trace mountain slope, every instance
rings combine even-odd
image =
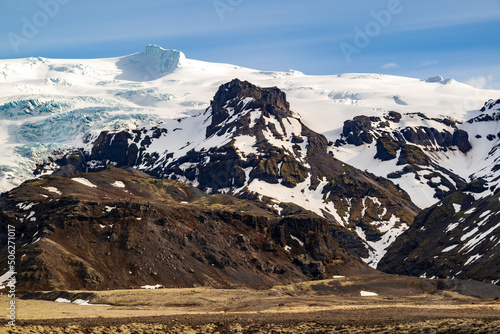
[[[394,111],[384,112],[382,117],[359,116],[345,122],[341,136],[329,149],[333,155],[344,161],[348,161],[358,168],[367,169],[380,176],[389,178],[408,192],[416,204],[421,208],[426,208],[442,199],[465,184],[466,180],[460,175],[442,166],[441,160],[446,159],[450,156],[465,160],[467,155],[472,149],[468,133],[460,128],[461,124],[449,118],[429,118],[423,113],[413,113],[401,114]]]
[[[378,268],[386,272],[400,274],[441,278],[466,278],[500,284],[500,193],[483,197],[479,194],[487,190],[479,180],[465,186],[436,205],[423,211],[415,218],[414,225],[394,242],[379,264]]]
[[[474,136],[474,141],[482,146],[475,154],[476,161],[478,172],[470,176],[471,181],[435,205],[421,212],[415,219],[415,224],[392,245],[378,267],[386,272],[424,276],[470,278],[500,284],[500,195],[499,191],[500,169],[499,137],[500,100],[490,100],[482,107],[480,115],[464,123],[463,127],[473,134],[482,131]],[[485,154],[479,155],[482,150]]]
[[[328,222],[313,214],[297,209],[279,216],[271,209],[262,204],[225,195],[207,195],[197,189],[176,181],[155,179],[132,170],[126,171],[111,166],[98,173],[81,174],[77,177],[67,178],[52,176],[46,179],[28,182],[0,198],[1,244],[6,246],[7,224],[15,226],[17,253],[17,290],[90,289],[113,289],[157,285],[176,287],[208,286],[223,287],[262,287],[352,272],[371,272],[371,270],[332,237]],[[0,251],[1,262],[5,264],[8,253],[5,246]]]

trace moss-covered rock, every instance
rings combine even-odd
[[[307,168],[301,163],[296,159],[288,155],[283,158],[281,166],[280,174],[283,179],[282,184],[288,187],[293,187],[299,183],[303,182],[307,178],[308,172]]]
[[[397,156],[397,151],[402,147],[402,143],[393,140],[392,138],[383,136],[385,137],[378,137],[376,145],[377,149],[377,153],[374,158],[384,161],[395,159]]]
[[[402,147],[400,156],[398,160],[397,165],[404,165],[409,164],[413,165],[428,166],[430,165],[430,159],[419,147],[412,145],[407,144]]]

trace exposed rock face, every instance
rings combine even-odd
[[[466,131],[457,128],[457,122],[450,119],[429,118],[421,113],[402,114],[394,111],[388,111],[383,118],[377,117],[358,116],[345,122],[341,136],[330,150],[335,155],[349,149],[346,145],[364,146],[369,147],[375,142],[376,152],[372,158],[385,162],[396,160],[396,166],[403,166],[399,170],[390,165],[386,174],[382,176],[392,179],[404,189],[410,191],[414,187],[413,183],[404,182],[397,179],[410,177],[415,179],[414,183],[419,184],[422,178],[432,174],[433,178],[425,182],[427,188],[425,192],[431,193],[435,200],[422,207],[432,204],[455,191],[464,184],[465,180],[450,170],[441,167],[439,163],[434,162],[432,157],[440,152],[459,151],[466,155],[472,148],[469,139],[469,135]],[[415,126],[416,122],[430,126]],[[412,198],[417,202],[418,198]]]
[[[389,244],[381,238],[390,230],[392,236],[402,232],[412,221],[418,210],[407,194],[390,182],[353,168],[332,157],[328,152],[328,142],[325,137],[307,128],[291,110],[284,93],[277,88],[259,88],[250,83],[236,79],[221,86],[203,115],[198,116],[199,122],[194,125],[204,133],[203,137],[186,138],[186,145],[172,150],[168,149],[184,131],[183,120],[179,119],[179,128],[173,129],[156,128],[117,132],[103,132],[96,138],[88,139],[93,148],[85,153],[85,159],[88,170],[98,170],[110,162],[120,166],[131,166],[147,172],[156,177],[182,180],[210,193],[232,193],[240,197],[256,197],[262,195],[275,198],[275,205],[281,210],[286,202],[293,202],[353,231],[366,242],[366,237],[375,244],[366,244],[364,249],[350,237],[348,243],[355,246],[353,251],[374,265],[381,255],[374,255],[374,249],[382,249]],[[352,126],[357,133],[368,127],[368,123],[381,120],[360,118]],[[350,190],[351,184],[364,191],[358,193]],[[393,113],[387,116],[397,121],[398,115]],[[367,210],[373,212],[371,216],[361,214]],[[376,243],[385,243],[378,247]]]
[[[286,100],[285,93],[276,87],[270,88],[262,89],[246,81],[235,80],[221,86],[215,95],[208,112],[209,111],[211,115],[211,124],[207,127],[206,136],[207,138],[218,132],[219,137],[230,130],[231,126],[235,127],[236,123],[231,123],[227,124],[227,120],[234,115],[240,114],[246,110],[262,110],[265,116],[273,115],[279,120],[288,117],[293,117],[289,104]]]
[[[467,132],[463,130],[458,129],[453,133],[452,144],[452,145],[457,146],[462,153],[466,153],[470,151],[472,147],[469,141],[469,137]]]
[[[371,132],[374,128],[373,127],[372,122],[379,122],[382,120],[378,117],[357,116],[350,120],[346,121],[344,124],[342,135],[347,143],[359,146],[365,143],[372,143],[373,139],[373,136]]]
[[[494,100],[490,99],[490,100],[486,102],[484,106],[482,107],[480,111],[483,112],[487,112],[496,111],[500,110],[500,99],[496,100]]]
[[[384,161],[389,161],[395,159],[397,155],[398,150],[400,149],[402,145],[400,141],[394,141],[392,138],[385,136],[377,138],[377,144],[376,142],[377,153],[374,158]]]
[[[465,278],[500,284],[500,209],[499,192],[491,193],[484,181],[478,180],[464,186],[458,191],[447,197],[440,203],[421,212],[416,218],[410,229],[400,236],[390,248],[379,264],[378,268],[389,273],[444,278]]]
[[[116,132],[102,131],[93,144],[91,151],[86,153],[84,158],[87,163],[87,169],[94,170],[96,161],[101,169],[107,162],[113,162],[117,167],[134,166],[144,164],[153,164],[159,156],[157,152],[150,153],[145,151],[151,144],[153,140],[158,139],[167,134],[167,130],[153,126],[151,129],[146,129]]]
[[[359,146],[365,144],[370,144],[374,141],[380,138],[384,138],[400,145],[407,143],[426,147],[434,149],[446,150],[458,147],[463,153],[467,153],[471,148],[468,139],[468,135],[465,131],[457,129],[455,121],[447,119],[430,119],[421,113],[413,113],[404,115],[405,120],[417,118],[446,125],[450,129],[440,131],[436,128],[423,126],[411,127],[410,126],[402,127],[395,126],[404,118],[399,112],[390,111],[383,118],[372,116],[357,116],[352,119],[344,122],[343,130],[341,135],[341,139],[337,141],[336,146],[348,144]]]
[[[226,195],[206,195],[197,189],[177,181],[155,179],[134,171],[127,172],[116,168],[109,168],[99,173],[80,174],[77,178],[51,177],[47,179],[28,182],[10,192],[0,199],[0,240],[3,246],[1,260],[4,265],[8,257],[5,251],[8,223],[16,227],[18,290],[85,289],[107,289],[126,288],[160,284],[165,287],[215,286],[220,287],[263,287],[295,281],[324,278],[328,275],[371,270],[334,239],[327,220],[301,210],[280,215],[262,203],[239,199]]]
[[[464,130],[457,130],[454,134],[453,140],[463,153],[471,148],[468,141],[469,135],[475,137],[475,146],[491,147],[485,157],[474,162],[482,168],[470,176],[471,182],[465,184],[435,205],[421,212],[415,219],[414,225],[396,240],[380,263],[378,268],[387,272],[432,277],[452,277],[473,279],[500,284],[500,194],[498,186],[500,168],[498,154],[500,146],[496,134],[479,131],[483,129],[490,131],[498,128],[500,101],[490,100],[483,107],[480,114],[464,124]],[[474,136],[474,132],[480,132]]]

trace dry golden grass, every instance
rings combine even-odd
[[[311,323],[305,322],[291,325],[283,324],[252,324],[228,323],[213,323],[201,325],[188,325],[175,323],[169,324],[146,324],[136,323],[114,326],[97,326],[90,328],[83,328],[77,325],[73,325],[65,327],[51,326],[34,326],[18,327],[7,329],[2,333],[13,334],[21,333],[62,334],[90,334],[119,333],[123,334],[156,333],[184,333],[188,334],[203,333],[293,333],[299,334],[310,333],[338,333],[361,334],[379,333],[410,334],[432,333],[449,334],[472,334],[476,333],[493,334],[499,334],[500,321],[489,322],[480,320],[443,319],[445,320],[437,320],[391,325],[367,326],[339,325],[331,325],[318,322]]]
[[[16,300],[18,322],[16,328],[0,327],[0,333],[489,333],[500,334],[500,302],[469,297],[446,291],[414,294],[414,289],[410,287],[405,296],[401,294],[370,297],[361,297],[357,289],[352,290],[353,286],[368,284],[363,279],[350,278],[301,283],[275,287],[269,290],[198,288],[182,289],[98,291],[90,302],[96,304],[108,304],[104,306],[88,306],[39,300]],[[0,309],[10,301],[5,295],[0,295]],[[335,290],[340,286],[348,289],[340,291]]]

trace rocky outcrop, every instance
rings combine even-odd
[[[466,153],[470,151],[472,147],[469,141],[469,136],[467,132],[463,130],[457,129],[453,134],[452,141],[452,145],[457,146],[462,153]]]
[[[370,144],[377,140],[377,145],[382,151],[377,151],[377,155],[384,159],[395,158],[394,152],[394,148],[400,147],[404,144],[411,144],[426,147],[430,150],[452,150],[456,147],[463,153],[467,153],[471,148],[467,132],[463,130],[457,129],[457,125],[455,121],[449,119],[429,118],[421,113],[411,113],[403,115],[397,112],[390,111],[385,114],[383,118],[372,116],[357,116],[350,120],[345,121],[341,137],[336,143],[336,147],[348,144],[359,146],[365,144]],[[440,130],[433,127],[425,126],[407,127],[399,127],[399,123],[403,120],[413,119],[418,118],[423,120],[443,124],[450,129]]]
[[[387,136],[383,136],[378,138],[376,143],[377,153],[374,158],[379,159],[383,161],[389,161],[394,159],[397,157],[398,151],[401,147],[402,143],[398,141],[395,141],[391,138]]]
[[[427,178],[427,174],[434,177],[423,183],[427,186],[425,191],[437,200],[442,199],[462,186],[466,182],[451,170],[443,168],[439,163],[435,162],[435,157],[450,151],[459,151],[463,154],[467,154],[472,148],[469,138],[469,134],[464,130],[458,128],[459,123],[449,118],[430,118],[422,113],[413,113],[403,114],[393,111],[388,111],[382,118],[376,117],[359,116],[345,122],[341,138],[335,142],[335,147],[331,148],[332,153],[338,152],[349,151],[348,144],[359,146],[363,145],[368,149],[375,142],[376,152],[372,158],[382,161],[389,161],[396,160],[395,168],[391,165],[386,165],[390,168],[381,176],[389,178],[400,184],[405,190],[412,192],[412,183],[403,182],[399,180],[405,175],[412,177],[418,183],[422,183],[422,177]],[[413,124],[419,121],[427,126],[408,126],[404,124]],[[426,202],[423,207],[434,204],[432,200]],[[367,168],[368,164],[355,166],[359,168]],[[414,202],[419,202],[419,198],[413,198]]]
[[[378,117],[356,116],[352,120],[348,120],[344,122],[343,130],[342,135],[346,143],[354,145],[359,146],[365,143],[372,143],[374,138],[372,132],[374,128],[372,124],[374,122],[379,122],[382,120]]]
[[[286,117],[292,117],[293,115],[289,108],[289,103],[287,102],[285,93],[276,87],[268,88],[260,88],[246,81],[235,80],[220,86],[213,99],[210,107],[207,111],[211,117],[211,123],[206,130],[206,136],[207,138],[218,132],[219,137],[242,123],[237,122],[227,123],[228,119],[235,115],[241,114],[245,110],[261,110],[265,116],[273,115],[279,120]]]

